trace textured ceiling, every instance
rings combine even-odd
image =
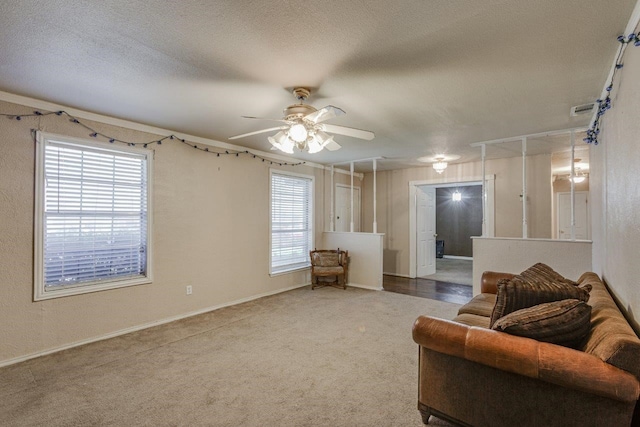
[[[331,104],[348,112],[329,123],[371,130],[377,135],[372,142],[337,135],[342,150],[312,154],[296,152],[292,157],[326,164],[382,156],[382,169],[414,164],[417,157],[442,153],[461,155],[459,163],[479,158],[479,149],[468,145],[475,142],[586,125],[591,115],[569,117],[570,107],[594,101],[600,94],[617,48],[616,38],[624,29],[636,0],[548,0],[526,1],[485,0],[451,1],[424,0],[298,1],[294,0],[194,1],[155,1],[5,0],[0,3],[0,90],[225,142],[229,136],[274,126],[268,122],[244,119],[241,115],[280,118],[284,107],[296,101],[288,90],[299,85],[314,89],[308,102],[318,108]],[[232,142],[266,152],[270,146],[265,133]]]

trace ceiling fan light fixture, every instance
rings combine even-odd
[[[293,154],[295,150],[293,150],[295,145],[293,141],[289,138],[286,138],[282,144],[280,149],[284,152],[289,154]]]
[[[293,154],[293,150],[294,144],[287,136],[284,132],[280,131],[276,135],[267,137],[269,142],[270,142],[272,146],[286,153]]]
[[[300,143],[306,141],[308,136],[308,132],[305,126],[300,123],[298,123],[291,126],[288,132],[289,137],[294,141]]]
[[[311,154],[317,153],[323,150],[324,146],[322,142],[320,140],[317,135],[314,135],[309,141],[307,145],[308,151]]]
[[[314,107],[303,103],[310,94],[309,88],[296,88],[292,91],[300,103],[291,105],[284,109],[284,117],[280,119],[270,119],[251,116],[242,116],[245,118],[280,122],[285,124],[277,127],[268,128],[229,137],[229,139],[237,139],[279,130],[277,134],[267,138],[271,144],[273,150],[279,150],[292,155],[295,149],[316,153],[326,148],[329,151],[336,151],[342,147],[334,140],[332,135],[328,134],[323,131],[371,141],[375,136],[373,132],[339,125],[330,125],[323,122],[344,114],[344,110],[334,106],[328,105],[318,110]]]

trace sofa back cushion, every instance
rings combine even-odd
[[[622,314],[603,283],[595,273],[584,273],[578,281],[582,287],[587,284],[592,285],[591,297],[588,304],[592,306],[591,323],[591,329],[586,341],[580,349],[596,356],[610,364],[633,374],[640,380],[640,340]]]

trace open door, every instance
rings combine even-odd
[[[436,206],[435,202],[436,196],[436,189],[432,186],[418,186],[416,189],[416,205],[417,239],[417,277],[431,275],[436,273],[436,246],[435,242],[436,236]]]

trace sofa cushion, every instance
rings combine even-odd
[[[590,331],[590,323],[591,307],[584,302],[577,299],[567,299],[536,305],[528,308],[517,310],[498,319],[492,327],[492,329],[519,336],[531,338],[542,341],[574,348],[581,344]]]
[[[587,289],[565,283],[537,282],[527,282],[519,276],[516,276],[510,280],[503,279],[499,281],[497,286],[498,290],[496,298],[496,303],[491,314],[490,327],[492,327],[498,319],[514,311],[540,304],[567,299],[577,299],[585,302],[589,300],[589,293]]]
[[[341,265],[336,267],[314,267],[314,274],[319,275],[341,275],[344,273],[344,269]]]
[[[496,294],[482,293],[475,296],[471,301],[464,305],[459,309],[458,314],[472,314],[482,316],[489,318],[491,315],[496,302]]]
[[[467,313],[462,313],[455,317],[453,321],[464,324],[468,326],[473,326],[480,327],[485,329],[489,329],[489,317],[475,314]]]

